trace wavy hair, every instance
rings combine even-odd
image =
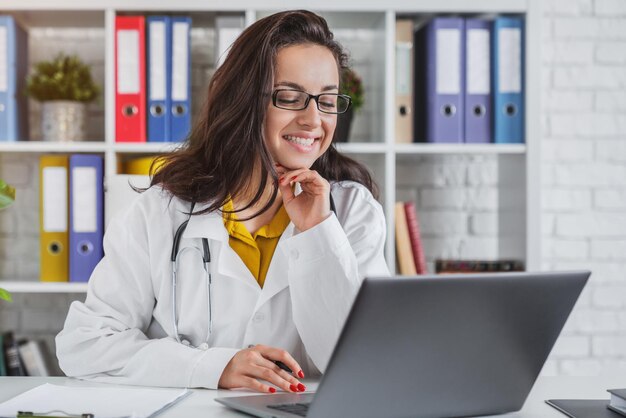
[[[263,129],[268,101],[266,92],[272,92],[277,52],[288,45],[313,44],[329,48],[336,60],[339,71],[347,67],[347,56],[342,47],[334,38],[324,18],[308,11],[298,10],[277,13],[261,19],[243,31],[231,47],[227,57],[211,79],[201,118],[195,124],[183,146],[173,152],[159,156],[151,168],[152,179],[150,186],[159,185],[176,197],[186,201],[208,204],[205,210],[194,212],[200,214],[220,209],[229,198],[247,190],[251,178],[260,172],[260,183],[248,205],[238,211],[249,208],[259,202],[270,178],[273,182],[272,198],[252,218],[269,209],[278,192],[278,177],[269,152],[265,145]],[[378,190],[367,169],[356,161],[343,155],[331,144],[327,151],[317,159],[312,168],[329,181],[353,180],[366,186],[375,196]]]

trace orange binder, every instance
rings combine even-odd
[[[146,94],[145,71],[145,18],[141,16],[116,16],[115,25],[115,82],[116,90],[115,105],[116,111],[115,115],[116,137],[116,142],[146,142]]]
[[[48,282],[64,282],[69,280],[68,233],[68,206],[69,202],[68,185],[68,156],[42,156],[40,160],[39,175],[40,183],[40,280]]]

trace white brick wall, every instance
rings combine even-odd
[[[552,269],[590,269],[593,273],[589,283],[570,318],[544,370],[543,374],[588,375],[626,373],[626,211],[626,64],[626,0],[589,0],[583,1],[549,0],[544,6],[543,97],[544,121],[543,125],[542,156],[545,176],[542,182],[542,215],[543,265]]]

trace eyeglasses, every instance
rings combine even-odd
[[[310,99],[315,99],[318,110],[324,113],[331,114],[340,114],[347,111],[351,104],[351,98],[346,95],[330,93],[324,93],[317,95],[312,95],[303,91],[287,89],[276,89],[272,95],[272,102],[275,107],[282,109],[298,111],[308,107]]]

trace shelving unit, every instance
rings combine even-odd
[[[310,1],[306,0],[289,7],[315,10],[326,18],[339,41],[351,52],[352,62],[365,81],[367,100],[362,113],[354,119],[352,142],[338,145],[339,150],[367,164],[371,170],[381,190],[380,200],[387,217],[387,236],[386,257],[390,268],[395,269],[394,204],[396,200],[399,165],[411,163],[420,159],[441,156],[489,156],[498,162],[498,173],[501,181],[498,199],[501,210],[499,225],[516,224],[514,233],[505,227],[499,236],[498,254],[524,259],[529,270],[538,270],[540,257],[539,145],[540,137],[540,72],[541,4],[539,0],[478,0],[471,2],[459,0],[443,0],[436,2],[421,0],[390,0],[386,2],[367,0],[343,3],[327,0]],[[416,21],[434,14],[486,15],[513,13],[525,16],[525,81],[526,143],[521,145],[409,144],[396,144],[394,123],[395,101],[395,22],[397,17],[413,17]],[[85,31],[104,31],[104,44],[101,51],[104,63],[103,115],[104,119],[103,136],[96,141],[77,143],[58,143],[36,142],[0,143],[0,153],[32,154],[51,153],[98,153],[105,157],[105,176],[117,175],[118,162],[129,156],[171,151],[180,144],[147,143],[123,144],[115,143],[114,96],[114,21],[116,14],[174,13],[191,15],[196,29],[211,32],[217,14],[240,15],[247,26],[264,16],[285,8],[286,2],[278,0],[265,1],[262,8],[253,0],[236,0],[223,4],[191,0],[181,0],[166,5],[147,0],[104,0],[99,2],[85,3],[74,0],[59,0],[53,3],[43,0],[4,0],[2,13],[11,13],[28,28],[74,28]],[[86,285],[63,283],[55,284],[15,281],[8,277],[0,277],[0,286],[16,293],[61,293],[86,292]],[[204,100],[202,91],[191,98],[197,103]],[[213,53],[201,54],[204,61]]]

